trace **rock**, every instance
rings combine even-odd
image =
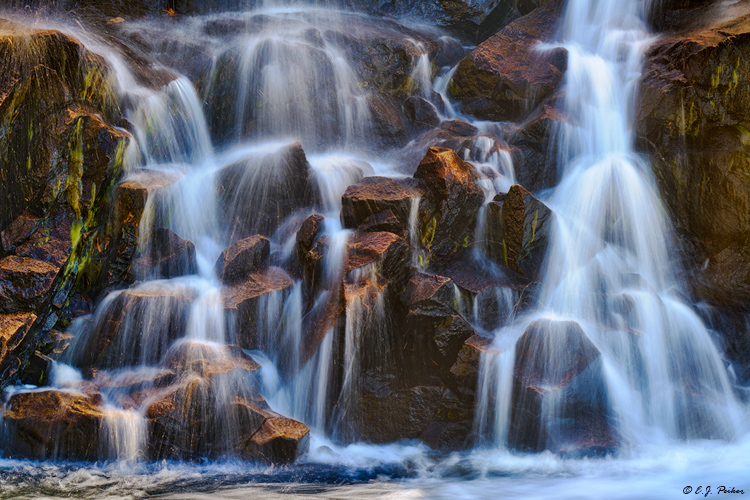
[[[409,260],[406,241],[402,238],[394,234],[385,232],[371,232],[367,233],[356,233],[347,243],[347,259],[345,269],[346,274],[374,263],[384,277],[397,283],[405,283],[409,265]]]
[[[397,235],[403,238],[407,238],[409,234],[408,228],[403,225],[402,223],[391,210],[385,210],[385,211],[373,214],[364,219],[361,224],[358,225],[357,229],[362,232],[389,232]]]
[[[157,282],[152,282],[117,293],[109,298],[82,339],[83,344],[76,350],[77,355],[75,360],[76,366],[108,369],[123,366],[135,366],[141,364],[152,365],[157,363],[167,351],[173,341],[185,335],[191,305],[198,295],[197,290],[187,287],[161,285]]]
[[[188,274],[197,274],[197,266],[195,250],[193,243],[180,237],[168,228],[157,228],[149,236],[146,250],[131,263],[130,272],[134,277],[143,279],[151,277],[171,278]]]
[[[219,171],[217,175],[217,183],[220,200],[220,211],[226,220],[230,221],[229,228],[232,243],[259,233],[270,237],[283,220],[296,210],[316,204],[320,197],[317,187],[311,182],[311,169],[300,143],[295,143],[264,155],[255,155],[230,165]]]
[[[478,183],[479,177],[474,167],[460,159],[453,150],[431,147],[421,161],[413,177],[424,181],[429,191],[428,198],[419,204],[419,239],[422,246],[436,256],[443,256],[455,253],[460,248],[468,246],[476,215],[485,200],[484,192]]]
[[[564,5],[561,1],[555,0],[538,8],[507,26],[481,44],[461,61],[449,86],[450,95],[460,101],[464,111],[480,119],[498,121],[518,121],[534,109],[559,86],[567,64],[566,50],[561,48],[539,51],[535,45],[540,42],[551,42],[557,31],[556,27]]]
[[[546,449],[565,455],[598,455],[610,452],[619,447],[619,441],[608,414],[608,395],[599,351],[575,322],[540,319],[531,323],[516,343],[513,390],[509,439],[509,446],[520,450],[539,451]]]
[[[237,346],[227,346],[205,342],[186,340],[179,340],[172,345],[160,361],[160,365],[181,376],[194,374],[206,380],[211,381],[216,378],[238,370],[245,375],[252,375],[261,367]]]
[[[408,141],[409,135],[408,130],[408,123],[396,98],[386,95],[371,94],[367,98],[373,125],[373,135],[378,138],[384,147],[397,147],[405,145]]]
[[[309,288],[314,294],[321,284],[320,281],[323,276],[324,271],[323,266],[323,261],[325,254],[325,250],[328,246],[328,238],[320,236],[324,231],[324,224],[325,216],[318,214],[314,214],[305,219],[296,235],[297,259],[302,269],[302,273]]]
[[[680,33],[699,28],[709,20],[725,14],[727,7],[710,0],[659,0],[651,4],[648,14],[648,21],[651,29],[657,32]]]
[[[456,302],[457,294],[456,288],[452,280],[447,277],[422,273],[415,273],[410,279],[406,287],[402,298],[402,302],[409,307],[429,304],[432,305],[451,307]]]
[[[345,228],[356,228],[365,222],[370,216],[384,214],[387,218],[389,212],[396,217],[402,230],[409,228],[410,216],[414,205],[427,192],[424,183],[415,179],[396,179],[374,176],[363,179],[361,183],[348,187],[342,198],[342,217]]]
[[[0,260],[0,313],[13,313],[24,310],[33,310],[40,306],[44,299],[60,269],[59,267],[47,262],[26,257],[8,256]]]
[[[750,95],[750,64],[744,56],[750,48],[750,14],[745,7],[738,6],[732,19],[721,18],[696,31],[661,38],[647,50],[637,116],[639,147],[648,153],[659,189],[687,258],[688,280],[700,297],[715,305],[732,306],[744,304],[749,300],[745,258],[740,250],[750,238],[750,207],[747,200],[750,184],[750,125],[748,118]]]
[[[465,341],[475,333],[472,327],[457,313],[453,310],[444,306],[424,305],[417,305],[409,308],[406,318],[406,332],[412,333],[407,338],[407,349],[413,349],[415,359],[421,359],[427,372],[445,379],[456,359],[457,355]]]
[[[549,242],[553,221],[553,212],[520,185],[513,185],[506,196],[500,195],[489,206],[487,219],[488,253],[495,261],[527,277],[534,279],[539,277]]]
[[[100,394],[86,395],[68,391],[46,390],[45,391],[17,393],[9,397],[3,417],[9,439],[5,443],[5,452],[11,456],[18,456],[36,460],[98,460],[101,445],[100,430],[106,413],[98,406],[102,403]]]
[[[459,394],[469,398],[473,398],[477,387],[479,376],[479,365],[482,353],[490,350],[492,346],[492,340],[475,334],[466,340],[457,355],[455,363],[451,366],[450,371],[454,378],[455,385]]]
[[[105,259],[100,276],[100,288],[129,282],[128,272],[137,248],[140,224],[149,196],[168,188],[180,179],[177,174],[143,169],[137,173],[129,176],[115,188],[115,195],[114,226],[108,251],[105,255]]]
[[[283,293],[291,288],[293,281],[281,268],[271,267],[269,269],[252,273],[244,280],[227,287],[223,291],[223,305],[227,318],[228,332],[235,332],[239,346],[245,349],[261,349],[266,347],[264,343],[265,337],[268,332],[260,331],[259,326],[260,317],[265,316],[268,312],[259,310],[259,303],[260,299],[274,293]],[[268,339],[269,342],[275,339]]]
[[[420,97],[414,96],[409,96],[403,104],[405,114],[411,125],[415,130],[431,129],[438,125],[440,121],[437,108],[430,102]]]
[[[0,364],[4,362],[9,352],[12,352],[25,337],[37,317],[33,312],[18,312],[9,314],[0,314]]]
[[[234,283],[243,279],[252,273],[261,269],[267,265],[270,252],[270,241],[266,238],[260,235],[256,235],[249,238],[240,240],[223,251],[220,255],[215,267],[215,273],[223,283],[229,284]]]
[[[309,252],[313,247],[314,242],[323,230],[323,226],[325,218],[323,215],[317,214],[312,214],[302,224],[296,235],[296,243],[299,251],[303,254]]]

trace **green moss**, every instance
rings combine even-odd
[[[82,131],[83,119],[79,118],[76,124],[71,142],[71,146],[69,160],[69,171],[66,186],[66,191],[68,203],[75,214],[77,219],[81,219],[80,198],[82,191],[83,161],[83,136]]]
[[[429,250],[433,242],[436,230],[437,222],[436,218],[434,215],[429,221],[426,226],[422,234],[420,241],[423,247]]]

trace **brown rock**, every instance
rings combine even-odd
[[[474,167],[460,159],[453,150],[431,147],[418,167],[414,177],[423,180],[430,190],[426,203],[420,203],[419,212],[419,224],[420,228],[419,239],[422,246],[436,256],[452,255],[460,248],[468,246],[476,215],[485,200],[484,192],[478,183],[479,177]]]
[[[223,303],[227,318],[229,331],[236,332],[238,345],[245,349],[257,349],[267,347],[263,345],[263,336],[266,332],[258,331],[258,319],[260,314],[267,314],[258,310],[259,299],[263,296],[272,293],[278,292],[282,293],[290,288],[294,284],[291,279],[281,268],[271,267],[268,269],[250,274],[245,280],[225,288],[223,295]]]
[[[259,235],[254,236],[238,241],[226,249],[221,253],[215,266],[215,273],[223,283],[231,284],[243,279],[252,273],[259,270],[267,265],[270,252],[270,241],[266,238]]]
[[[13,351],[24,338],[29,329],[38,316],[32,312],[21,312],[9,314],[0,314],[0,363],[3,363],[8,353]]]
[[[347,242],[347,260],[344,272],[348,273],[374,263],[385,278],[400,283],[405,282],[408,269],[408,256],[406,240],[394,234],[385,232],[370,232],[368,233],[357,233]]]
[[[35,309],[40,306],[51,286],[60,268],[48,262],[25,257],[8,256],[0,260],[0,313],[11,313],[23,310]]]
[[[489,208],[487,220],[488,252],[491,258],[514,271],[533,279],[538,278],[546,254],[553,222],[553,212],[520,185],[513,185],[506,196],[499,195]],[[501,209],[498,213],[498,205]]]
[[[275,463],[288,463],[293,462],[300,456],[308,451],[310,438],[308,428],[302,423],[282,416],[269,409],[264,409],[245,401],[237,401],[236,410],[240,415],[240,421],[245,420],[252,422],[262,422],[253,434],[247,433],[248,439],[243,440],[235,449],[239,456],[250,459],[259,460]],[[242,420],[242,414],[248,415]]]
[[[100,430],[105,414],[99,406],[102,398],[98,395],[86,395],[60,391],[48,390],[47,391],[19,393],[9,398],[3,417],[5,424],[11,431],[6,435],[11,438],[5,443],[8,453],[12,456],[20,456],[36,460],[77,459],[82,460],[97,460],[100,449]]]
[[[481,44],[462,60],[449,86],[449,91],[453,97],[462,102],[464,111],[483,119],[498,121],[518,121],[535,108],[559,86],[566,67],[566,51],[561,48],[538,52],[536,44],[540,42],[549,42],[557,31],[556,27],[564,5],[562,1],[552,1],[510,24]]]
[[[367,177],[360,183],[348,187],[342,198],[342,218],[346,228],[356,228],[364,222],[368,217],[390,211],[398,220],[402,228],[408,228],[412,204],[426,193],[425,185],[420,181],[415,179],[395,179],[383,177]]]
[[[436,126],[440,123],[440,119],[438,115],[438,111],[434,104],[420,97],[414,96],[409,96],[403,104],[405,114],[411,125],[415,129],[430,129]]]
[[[479,375],[479,365],[482,353],[487,352],[492,348],[492,340],[475,334],[466,340],[456,356],[456,361],[450,369],[450,372],[453,376],[457,387],[460,394],[470,397],[474,396],[477,386]]]

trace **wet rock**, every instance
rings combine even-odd
[[[160,362],[162,366],[181,376],[194,374],[209,381],[215,378],[238,370],[250,376],[261,367],[237,346],[228,346],[198,341],[180,340],[172,345]]]
[[[18,312],[9,314],[0,314],[0,363],[4,362],[9,352],[12,352],[24,338],[37,316],[32,312]]]
[[[12,313],[24,310],[33,310],[40,306],[44,299],[59,271],[59,267],[47,262],[26,257],[8,256],[0,260],[0,313]]]
[[[538,279],[546,253],[553,221],[553,212],[520,185],[513,185],[506,196],[498,195],[488,208],[487,226],[488,242],[488,254],[497,262],[523,275],[533,279]]]
[[[385,232],[356,233],[347,243],[347,260],[345,268],[346,273],[372,264],[376,265],[379,271],[384,277],[397,283],[405,283],[408,270],[408,254],[406,240],[394,234]]]
[[[701,297],[716,305],[728,306],[741,305],[749,300],[745,258],[740,250],[750,236],[750,209],[746,198],[750,187],[750,123],[747,119],[750,88],[746,83],[750,77],[750,64],[745,56],[750,47],[750,31],[747,11],[740,7],[735,11],[727,11],[723,17],[700,29],[658,39],[647,51],[637,116],[638,122],[639,147],[648,153],[659,189],[687,258],[688,280]]]
[[[268,314],[263,310],[259,310],[259,303],[261,299],[268,300],[269,294],[283,293],[291,288],[293,281],[281,268],[271,267],[269,269],[252,273],[244,280],[223,289],[223,305],[227,318],[227,326],[230,332],[235,332],[238,344],[244,349],[258,349],[266,347],[263,342],[263,337],[267,332],[260,331],[259,324],[261,316]]]
[[[450,95],[460,101],[464,111],[481,119],[497,121],[518,121],[534,109],[560,85],[567,64],[566,51],[560,48],[539,52],[536,43],[552,41],[564,2],[552,1],[507,26],[481,44],[462,60],[449,86]]]
[[[105,254],[105,260],[100,274],[101,288],[122,283],[129,283],[128,272],[137,248],[140,224],[149,196],[169,187],[179,179],[178,174],[143,169],[136,174],[130,176],[118,185],[115,190],[114,226],[112,230],[112,238],[108,250]]]
[[[217,183],[221,206],[220,211],[229,222],[229,229],[232,243],[257,234],[270,236],[283,221],[296,210],[316,204],[320,196],[317,188],[311,181],[311,169],[300,143],[295,143],[264,155],[254,155],[224,168],[218,173]]]
[[[320,236],[323,232],[324,216],[317,214],[313,214],[304,220],[297,233],[296,237],[297,259],[302,269],[302,273],[304,277],[309,289],[314,291],[321,285],[320,280],[323,275],[323,260],[328,243],[328,239]]]
[[[531,323],[516,343],[509,445],[520,450],[539,451],[546,449],[565,455],[596,455],[608,453],[620,446],[606,407],[608,396],[599,352],[576,322],[541,319]]]
[[[381,95],[373,94],[367,97],[367,101],[370,108],[370,113],[372,120],[374,136],[378,138],[385,147],[402,146],[408,142],[409,137],[407,120],[397,99],[387,95]]]
[[[44,391],[20,393],[10,396],[3,414],[8,439],[5,443],[5,451],[8,455],[40,460],[72,459],[77,460],[96,460],[99,456],[101,443],[100,438],[100,430],[106,413],[99,408],[102,399],[98,394],[88,395],[72,392],[48,390]]]
[[[389,213],[396,217],[402,232],[409,227],[409,221],[413,206],[426,192],[425,186],[421,181],[414,179],[396,179],[375,176],[363,179],[361,183],[348,187],[342,198],[342,217],[345,228],[356,228],[365,222],[371,216],[383,214],[387,217]]]
[[[408,230],[390,209],[385,211],[370,215],[361,222],[356,229],[363,232],[388,232],[396,234],[403,238],[408,238]]]
[[[402,300],[406,306],[410,306],[433,305],[451,307],[455,304],[457,294],[455,286],[451,279],[447,277],[422,273],[415,273],[410,279],[406,286]]]
[[[312,248],[315,241],[323,230],[324,216],[319,214],[314,214],[305,219],[296,235],[296,243],[298,248],[301,253],[309,252]]]
[[[83,367],[108,368],[157,363],[166,352],[173,341],[185,334],[191,305],[198,295],[194,289],[183,287],[167,287],[152,283],[117,293],[98,315],[81,341],[83,345],[77,351],[76,364]]]
[[[709,0],[659,0],[651,4],[648,14],[648,21],[652,30],[659,32],[680,33],[701,27],[708,20],[726,14],[726,7]]]
[[[454,253],[460,248],[468,246],[477,212],[484,202],[485,195],[478,183],[479,178],[474,166],[460,159],[453,150],[431,147],[418,167],[414,177],[423,180],[428,187],[429,193],[426,200],[420,203],[419,212],[419,239],[422,247],[438,257]]]
[[[426,305],[416,305],[409,308],[406,318],[406,331],[413,333],[407,336],[407,349],[413,349],[416,358],[423,360],[425,368],[435,375],[445,379],[464,342],[475,333],[470,324],[453,310],[444,306]]]
[[[437,108],[430,102],[420,97],[414,96],[410,96],[403,104],[405,114],[411,125],[414,129],[419,130],[430,129],[438,125],[440,121]]]
[[[454,382],[457,389],[458,393],[465,397],[472,398],[477,388],[479,373],[479,365],[482,353],[487,352],[491,349],[492,345],[491,339],[475,334],[466,340],[457,355],[455,363],[451,366],[450,371],[454,378]]]
[[[147,249],[131,263],[130,272],[136,278],[158,277],[167,278],[197,273],[197,266],[195,250],[193,243],[180,237],[171,230],[164,228],[156,228],[150,236]]]
[[[215,266],[215,273],[223,283],[230,284],[241,280],[250,274],[267,266],[270,253],[270,241],[266,238],[259,235],[254,236],[238,241],[226,249],[221,253]]]

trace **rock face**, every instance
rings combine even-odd
[[[539,451],[546,449],[566,455],[593,455],[607,453],[618,447],[619,443],[607,413],[607,392],[598,349],[594,346],[577,323],[542,319],[532,322],[516,343],[512,406],[509,439],[509,445],[520,450]]]
[[[639,146],[648,152],[660,191],[688,256],[688,268],[698,270],[689,277],[695,291],[703,298],[716,305],[739,305],[750,300],[750,263],[744,250],[750,237],[750,206],[746,197],[750,187],[750,124],[747,119],[750,99],[750,65],[744,56],[750,48],[749,12],[745,12],[736,18],[690,32],[658,40],[647,52],[638,113]]]
[[[498,195],[488,207],[487,225],[488,253],[495,261],[525,276],[534,279],[539,277],[549,241],[554,216],[550,209],[519,185],[513,185],[506,195]]]
[[[481,44],[462,60],[449,86],[450,95],[460,101],[464,111],[482,119],[497,121],[517,121],[534,109],[560,85],[567,64],[566,51],[562,49],[539,51],[536,47],[537,42],[550,42],[556,31],[556,24],[564,3],[556,0],[537,9],[507,26]]]
[[[455,253],[457,249],[468,246],[469,239],[477,212],[484,202],[485,195],[478,183],[479,177],[474,167],[460,159],[453,150],[431,147],[420,163],[414,177],[423,181],[429,189],[429,195],[425,201],[420,203],[419,214],[420,233],[419,238],[422,246],[433,254],[440,256]]]

